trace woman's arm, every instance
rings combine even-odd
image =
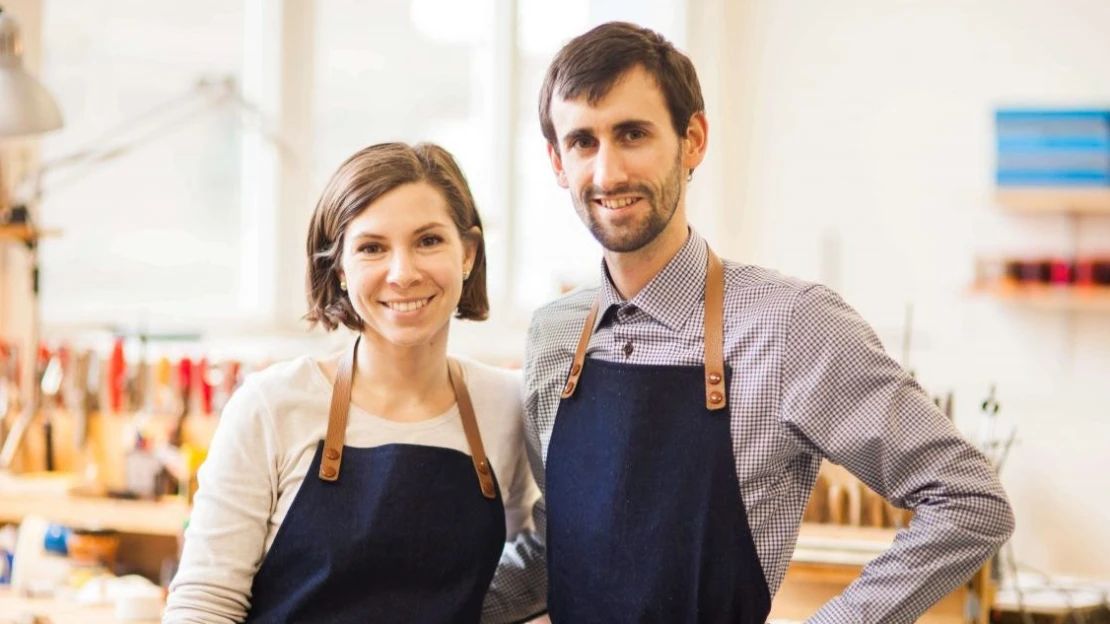
[[[205,461],[198,474],[199,485],[187,530],[180,566],[171,586],[162,623],[231,623],[243,621],[248,613],[253,577],[264,555],[265,543],[276,498],[278,444],[262,395],[249,381],[226,404]]]

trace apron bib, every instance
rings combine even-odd
[[[547,545],[550,617],[555,624],[586,624],[595,622],[764,624],[770,609],[770,596],[752,537],[736,475],[726,393],[730,376],[723,365],[723,265],[710,249],[705,292],[705,366],[642,366],[591,360],[587,367],[585,355],[600,303],[595,302],[584,327],[555,420],[546,463]]]
[[[318,444],[311,466],[253,582],[249,622],[407,623],[411,622],[478,623],[484,599],[506,541],[504,511],[497,482],[484,452],[473,409],[458,363],[449,359],[449,373],[472,456],[452,449],[406,444],[391,444],[373,448],[344,447],[357,342],[350,355],[341,361],[334,386],[326,438]]]

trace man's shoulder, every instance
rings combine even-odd
[[[768,311],[777,310],[791,311],[802,295],[813,288],[822,288],[818,283],[785,274],[776,270],[756,265],[724,260],[725,278],[725,302],[726,310],[735,310],[740,309]]]
[[[580,333],[584,322],[593,302],[597,299],[599,287],[595,287],[577,289],[563,295],[556,299],[545,304],[536,310],[532,316],[530,334],[537,339],[541,335],[550,336],[570,332],[576,336]]]

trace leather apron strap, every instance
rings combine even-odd
[[[360,337],[358,337],[347,355],[340,358],[333,387],[329,411],[329,417],[323,453],[320,464],[319,475],[320,479],[328,481],[336,481],[339,475],[351,400],[352,382]]]
[[[496,497],[488,459],[485,453],[473,406],[463,375],[461,365],[454,359],[448,357],[448,367],[450,379],[453,386],[464,432],[471,451],[471,456],[483,495],[487,498],[492,499]]]
[[[319,478],[326,481],[336,481],[339,476],[351,401],[351,396],[359,339],[356,340],[349,353],[341,358],[338,366],[331,399],[327,432],[319,472]],[[491,499],[496,497],[492,475],[482,441],[471,399],[463,378],[461,364],[448,357],[448,370],[466,438],[471,451],[474,466],[483,495]]]
[[[710,410],[719,410],[728,406],[723,384],[724,380],[723,345],[723,314],[724,280],[723,264],[717,255],[707,247],[707,269],[704,296],[704,322],[705,384],[706,408]],[[573,396],[586,361],[586,353],[600,307],[600,299],[594,301],[583,328],[573,361],[561,397],[565,399]]]

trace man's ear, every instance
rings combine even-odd
[[[708,141],[708,125],[706,116],[704,112],[699,112],[692,115],[683,142],[683,151],[682,160],[684,169],[688,171],[695,169],[704,159]]]
[[[565,189],[570,187],[561,159],[558,149],[549,142],[547,148],[548,155],[559,186]]]

